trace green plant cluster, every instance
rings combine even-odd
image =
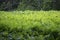
[[[21,11],[7,12],[1,11],[0,14],[0,40],[60,40],[60,11]]]
[[[26,1],[22,0],[22,3],[21,1],[19,6],[18,4],[18,9],[16,10],[50,10],[55,9],[56,6],[55,1],[57,0],[52,1],[54,0],[24,0]]]

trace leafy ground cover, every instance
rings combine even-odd
[[[60,11],[18,11],[8,12],[0,11],[0,40],[60,40]]]

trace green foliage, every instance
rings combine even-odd
[[[58,5],[60,5],[60,1],[58,0],[7,0],[7,2],[3,1],[5,2],[0,3],[0,10],[6,10],[4,11],[15,10],[13,9],[18,10],[60,10],[60,6]]]
[[[60,11],[21,11],[7,12],[1,11],[0,14],[0,40],[60,40]]]

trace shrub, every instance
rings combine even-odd
[[[0,40],[60,40],[60,12],[58,11],[21,11],[7,12],[2,12],[4,11],[0,12]],[[19,13],[20,13],[20,14],[19,15]]]

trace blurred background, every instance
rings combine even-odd
[[[17,11],[24,10],[60,10],[60,0],[0,0],[0,11],[8,11],[19,10]]]

